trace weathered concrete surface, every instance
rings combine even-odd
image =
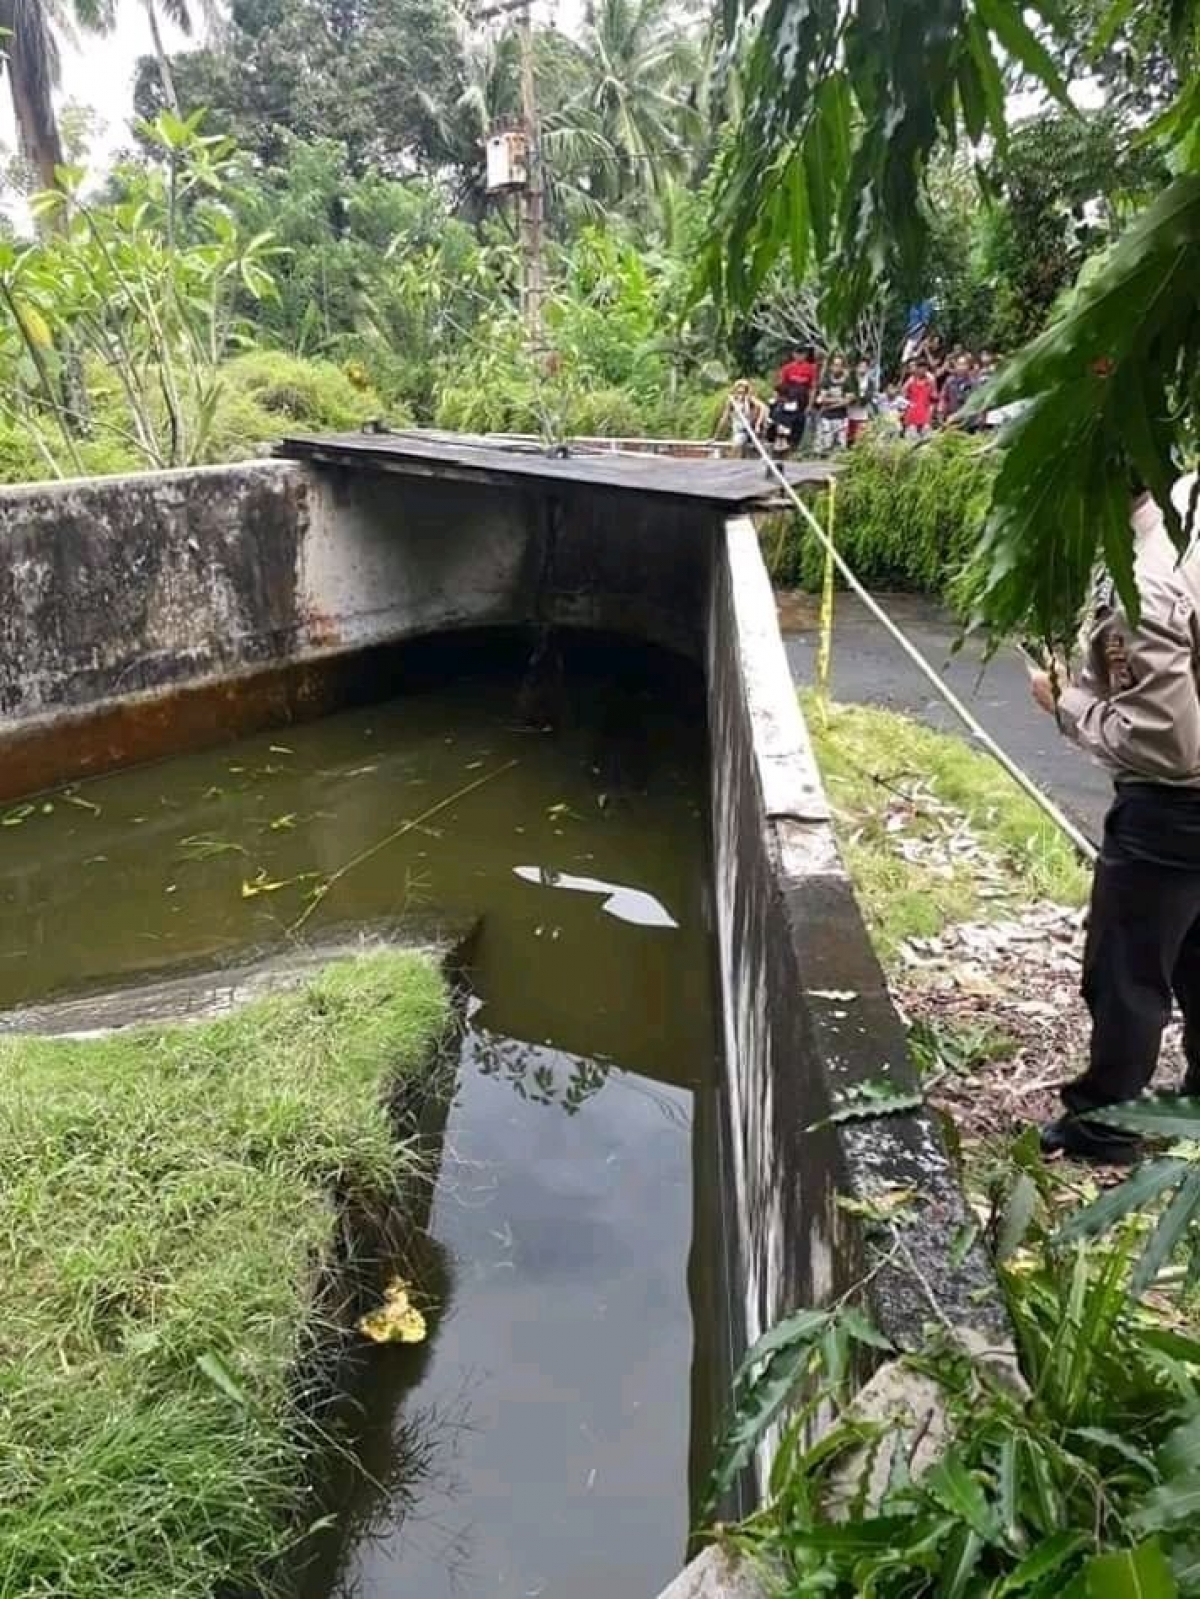
[[[623,631],[697,655],[714,521],[670,502],[641,507],[630,496],[565,487],[545,497],[527,489],[400,481],[382,474],[322,472],[284,461],[253,464],[0,491],[0,797],[24,793],[84,773],[224,740],[254,729],[322,713],[341,698],[337,672],[369,648],[445,629],[550,622]]]
[[[745,1345],[796,1306],[821,1304],[849,1291],[869,1274],[869,1303],[880,1328],[901,1347],[913,1346],[929,1321],[983,1330],[1001,1340],[1007,1331],[985,1259],[974,1249],[957,1268],[950,1262],[950,1241],[967,1218],[962,1195],[934,1126],[926,1114],[884,1116],[832,1126],[826,1118],[869,1082],[885,1081],[902,1094],[917,1088],[905,1039],[834,842],[826,804],[793,690],[754,528],[745,520],[729,523],[716,561],[711,596],[708,666],[712,746],[712,817],[717,930],[722,990],[738,1281],[742,1285]],[[869,1244],[861,1221],[837,1203],[842,1196],[859,1200],[898,1187],[917,1194],[913,1218],[890,1238]]]
[[[298,626],[295,573],[306,509],[306,485],[289,469],[266,464],[8,489],[0,493],[0,664],[0,714],[21,719],[239,670],[282,655],[292,646]]]
[[[701,1552],[660,1595],[657,1599],[768,1599],[770,1588],[764,1577],[746,1560],[735,1556],[716,1545],[711,1545]]]
[[[441,961],[456,966],[476,927],[472,922],[437,924],[395,921],[376,925],[327,930],[313,943],[292,942],[222,964],[198,963],[181,970],[177,965],[168,976],[151,974],[119,984],[0,1012],[0,1033],[80,1038],[100,1036],[142,1025],[210,1020],[229,1013],[255,999],[302,985],[324,965],[369,951],[390,948],[429,953]]]

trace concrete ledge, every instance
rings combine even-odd
[[[701,1552],[660,1595],[657,1599],[769,1599],[770,1591],[765,1579],[747,1560],[735,1556],[715,1544]]]
[[[412,920],[329,929],[313,942],[290,941],[262,948],[257,955],[242,951],[235,960],[177,964],[166,970],[132,976],[122,983],[0,1012],[0,1035],[25,1034],[79,1038],[100,1036],[135,1026],[212,1020],[263,996],[300,986],[324,965],[374,949],[392,948],[426,952],[451,965],[457,965],[478,924],[471,921],[434,924]]]
[[[539,489],[403,479],[276,461],[0,490],[0,798],[319,714],[344,697],[339,687],[367,651],[433,633],[487,626],[560,625],[625,633],[697,658],[701,654],[710,557],[721,520],[702,508],[565,484]]]
[[[734,1208],[735,1281],[743,1287],[743,1348],[796,1307],[828,1303],[869,1277],[869,1307],[879,1326],[901,1349],[919,1344],[926,1324],[936,1320],[1004,1342],[1009,1331],[989,1265],[978,1247],[953,1266],[951,1243],[967,1216],[959,1185],[934,1125],[924,1112],[833,1126],[827,1118],[858,1085],[884,1078],[903,1094],[918,1088],[904,1036],[837,849],[823,792],[775,622],[772,595],[752,522],[730,520],[714,565],[708,643],[713,845]],[[843,1197],[863,1199],[890,1187],[912,1188],[917,1196],[911,1221],[881,1242],[838,1202]],[[773,1442],[767,1439],[759,1462],[761,1479]]]

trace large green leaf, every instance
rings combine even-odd
[[[1159,1452],[1159,1463],[1164,1477],[1171,1478],[1200,1473],[1200,1416],[1193,1416],[1173,1430],[1164,1442]]]
[[[1200,1207],[1200,1166],[1195,1166],[1183,1180],[1173,1198],[1160,1217],[1145,1249],[1139,1259],[1130,1281],[1130,1293],[1137,1298],[1155,1282],[1160,1272],[1175,1252],[1187,1239],[1194,1219]]]
[[[941,1507],[968,1527],[985,1542],[991,1542],[997,1537],[999,1530],[996,1514],[990,1505],[980,1483],[967,1467],[958,1451],[951,1448],[921,1478],[921,1488],[934,1498]]]
[[[997,1598],[1021,1593],[1057,1572],[1082,1550],[1090,1545],[1091,1540],[1087,1534],[1075,1529],[1065,1529],[1036,1545],[1002,1583],[997,1591]]]
[[[1043,42],[1036,36],[1025,21],[1021,6],[1008,0],[977,0],[977,9],[979,16],[1007,52],[1063,104],[1070,105],[1067,86],[1053,58]]]
[[[1058,1231],[1055,1242],[1068,1243],[1101,1235],[1125,1217],[1141,1209],[1178,1184],[1190,1167],[1187,1161],[1175,1158],[1146,1163],[1121,1183],[1105,1191],[1093,1202],[1072,1214]]]
[[[1001,630],[1029,624],[1051,637],[1070,634],[1094,564],[1102,553],[1113,566],[1122,600],[1136,614],[1128,524],[1130,468],[1155,490],[1174,538],[1181,543],[1186,533],[1165,489],[1178,472],[1170,453],[1175,430],[1170,420],[1200,380],[1200,271],[1200,173],[1175,179],[1075,293],[1063,316],[1012,361],[979,404],[1032,403],[1005,438],[1008,446],[984,543],[988,572],[983,615]]]
[[[967,1526],[962,1526],[952,1537],[944,1557],[937,1588],[938,1599],[961,1599],[967,1593],[983,1552],[984,1542],[979,1535]]]
[[[1200,1142],[1200,1099],[1179,1099],[1169,1099],[1137,1101],[1105,1108],[1105,1121],[1130,1131],[1166,1138]]]
[[[1094,1557],[1084,1568],[1088,1599],[1177,1599],[1178,1589],[1171,1567],[1157,1541],[1152,1540],[1130,1550]]]
[[[1133,1521],[1140,1531],[1151,1532],[1178,1530],[1187,1531],[1200,1525],[1200,1472],[1194,1472],[1161,1484],[1146,1495]]]

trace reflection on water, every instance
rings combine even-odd
[[[654,652],[575,647],[564,650],[565,721],[555,735],[528,730],[515,714],[526,651],[458,641],[397,656],[393,699],[306,726],[85,784],[37,804],[0,831],[0,1003],[29,1002],[54,991],[328,927],[404,914],[479,921],[470,977],[477,1000],[448,1123],[423,1281],[438,1302],[427,1347],[372,1354],[360,1438],[366,1476],[305,1593],[442,1599],[453,1594],[603,1599],[656,1593],[682,1561],[689,1522],[688,1482],[707,1453],[714,1299],[711,1200],[715,1043],[705,910],[704,723],[696,679]]]
[[[545,1050],[526,1042],[497,1036],[481,1028],[473,1031],[472,1062],[481,1074],[507,1084],[520,1098],[533,1104],[547,1106],[557,1105],[568,1114],[575,1114],[591,1096],[605,1087],[612,1065],[606,1061]]]
[[[563,1097],[512,1096],[510,1083],[572,1085],[578,1063],[525,1042],[471,1034],[465,1044],[461,1085],[447,1127],[445,1160],[431,1219],[431,1233],[455,1264],[450,1314],[436,1320],[420,1377],[397,1398],[396,1426],[415,1412],[430,1415],[428,1472],[415,1499],[368,1503],[364,1523],[347,1530],[336,1593],[343,1596],[567,1596],[588,1599],[657,1592],[682,1562],[687,1529],[688,1370],[693,1340],[686,1277],[692,1230],[691,1094],[614,1069],[580,1116]]]

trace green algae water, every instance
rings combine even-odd
[[[679,1568],[712,1431],[719,1326],[715,1203],[716,1031],[706,899],[705,728],[699,678],[670,657],[620,644],[567,644],[552,683],[554,732],[530,725],[523,683],[529,640],[460,638],[396,653],[374,704],[269,735],[90,782],[0,814],[0,1004],[16,1005],[201,960],[224,960],[249,947],[397,917],[432,926],[478,922],[471,953],[469,1019],[428,1228],[441,1300],[426,1346],[372,1355],[357,1432],[362,1468],[302,1585],[306,1599],[469,1596],[586,1599],[654,1595]]]

